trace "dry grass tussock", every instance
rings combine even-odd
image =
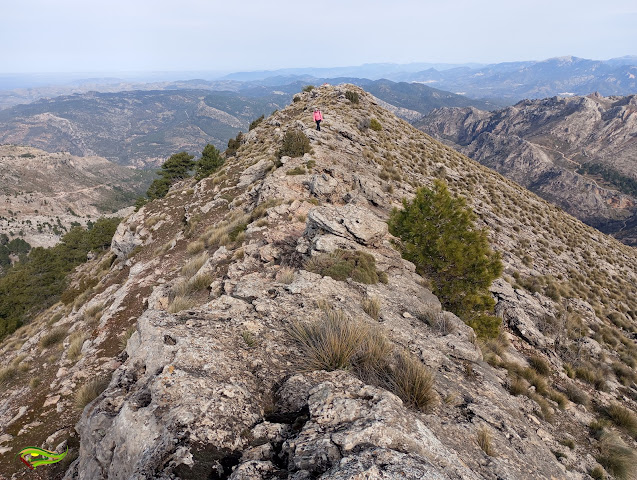
[[[84,332],[74,332],[70,338],[70,343],[69,347],[67,351],[67,356],[70,360],[75,361],[79,359],[81,355],[81,351],[83,344],[86,339],[86,336]]]
[[[59,343],[66,337],[68,330],[62,327],[58,327],[51,330],[43,336],[41,337],[40,342],[40,346],[43,348],[47,348]]]
[[[75,396],[75,405],[77,409],[82,410],[87,405],[101,394],[107,387],[110,380],[107,378],[96,378],[88,382],[80,387]]]
[[[374,320],[378,320],[380,315],[381,303],[380,299],[377,297],[368,297],[362,300],[362,307],[365,312]]]
[[[605,432],[600,436],[599,447],[600,453],[596,460],[610,473],[616,478],[622,480],[635,480],[637,473],[637,454],[621,440],[617,434],[613,432]]]
[[[289,333],[297,342],[302,351],[301,369],[306,371],[319,370],[333,371],[339,369],[351,371],[363,381],[388,389],[397,395],[407,404],[423,411],[430,411],[437,403],[438,398],[434,388],[434,375],[416,358],[406,351],[396,352],[393,345],[378,327],[360,320],[351,320],[343,311],[334,309],[326,302],[319,302],[319,307],[324,313],[325,318],[310,322],[293,322],[289,328]]]
[[[491,432],[490,432],[489,428],[482,424],[479,428],[477,432],[476,442],[481,449],[489,456],[495,456],[495,449],[493,445]]]
[[[254,217],[241,211],[237,211],[230,218],[206,229],[204,233],[200,236],[199,240],[203,241],[206,247],[210,248],[229,244],[233,242],[238,243],[243,240],[243,233]]]
[[[186,277],[189,278],[196,274],[205,263],[208,259],[208,254],[205,252],[191,259],[183,266],[181,270],[181,274]]]

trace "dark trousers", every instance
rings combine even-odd
[[[320,128],[320,124],[321,120],[316,120],[317,128],[315,128],[319,131],[321,130]]]

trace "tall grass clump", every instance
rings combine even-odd
[[[301,348],[301,368],[306,371],[319,370],[333,371],[338,369],[351,371],[363,381],[377,385],[394,392],[408,405],[424,411],[430,411],[437,402],[437,395],[434,389],[434,374],[407,351],[395,352],[394,347],[379,329],[359,320],[351,320],[342,311],[333,309],[328,303],[322,303],[318,306],[324,313],[325,318],[310,322],[292,322],[288,332]]]
[[[87,405],[100,395],[108,386],[110,379],[106,378],[95,378],[97,379],[90,380],[85,384],[80,387],[75,396],[75,405],[78,410],[82,410]]]
[[[43,348],[47,348],[59,343],[66,337],[67,333],[67,329],[60,327],[53,329],[44,335],[40,340],[40,346]]]
[[[348,320],[343,312],[339,310],[330,310],[326,312],[326,317],[323,321],[308,323],[293,322],[289,330],[293,338],[300,344],[303,355],[303,363],[306,370],[324,370],[331,371],[339,369],[349,370],[352,366],[354,357],[358,354],[369,327],[360,322]]]
[[[633,437],[637,439],[637,417],[631,410],[620,405],[620,404],[615,403],[605,408],[605,413],[612,422],[620,428],[624,430]]]
[[[368,297],[363,300],[362,305],[363,310],[374,320],[378,320],[380,315],[381,302],[378,297]]]
[[[481,449],[489,456],[495,456],[495,450],[492,442],[492,438],[490,430],[484,424],[477,430],[476,442]]]
[[[429,411],[437,404],[437,396],[434,390],[434,377],[431,371],[424,366],[421,361],[417,359],[405,352],[402,352],[397,355],[396,364],[387,380],[392,390],[404,401],[422,411]]]
[[[70,343],[69,347],[67,351],[67,356],[70,360],[74,361],[78,360],[81,355],[81,351],[83,344],[86,339],[85,333],[81,332],[77,332],[72,335],[70,339]]]
[[[599,447],[600,453],[596,460],[609,472],[618,479],[623,480],[629,480],[634,479],[637,469],[637,454],[621,440],[618,435],[612,432],[604,432],[601,436],[599,443]]]
[[[208,254],[205,252],[191,259],[182,267],[181,272],[182,275],[188,278],[190,278],[198,272],[208,259]]]

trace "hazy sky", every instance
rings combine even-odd
[[[251,70],[290,67],[343,66],[377,62],[442,62],[459,63],[541,59],[565,55],[602,59],[637,53],[637,0],[612,0],[600,1],[578,0],[393,0],[389,1],[371,0],[269,0],[220,1],[214,0],[0,0],[0,73],[33,72],[87,72],[207,70]]]

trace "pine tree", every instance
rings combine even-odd
[[[196,179],[200,180],[210,175],[220,168],[223,165],[224,161],[219,151],[211,144],[207,144],[202,152],[202,156],[196,164]]]
[[[167,194],[171,185],[177,181],[186,178],[190,176],[190,171],[195,167],[194,156],[184,151],[173,155],[161,166],[161,170],[156,173],[162,178],[154,180],[147,191],[147,197],[150,199],[162,198]]]
[[[390,233],[402,239],[403,257],[416,265],[418,273],[431,280],[434,292],[445,308],[457,314],[477,330],[484,328],[489,332],[483,332],[487,337],[497,333],[497,319],[484,314],[493,308],[494,302],[488,291],[490,285],[501,273],[502,267],[499,255],[490,249],[486,231],[474,228],[475,215],[462,198],[453,198],[443,181],[436,180],[433,189],[419,188],[412,202],[403,201],[403,210],[393,210],[389,222]]]

